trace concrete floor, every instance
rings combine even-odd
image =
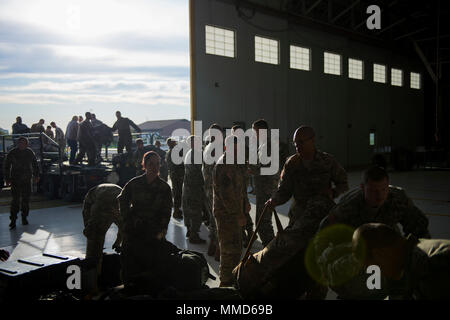
[[[26,226],[20,225],[20,218],[16,229],[12,231],[8,231],[9,217],[8,211],[5,205],[7,199],[3,198],[0,202],[0,248],[8,250],[11,254],[10,260],[16,260],[45,252],[49,253],[70,255],[84,258],[86,240],[82,233],[83,227],[81,212],[81,204],[67,204],[57,207],[35,209],[30,212],[29,220],[30,224]],[[391,184],[402,187],[413,200],[416,205],[428,216],[430,223],[430,230],[433,238],[450,239],[450,171],[414,171],[412,172],[397,172],[391,173]],[[167,240],[171,241],[179,247],[194,250],[204,253],[208,261],[211,273],[218,278],[218,263],[206,254],[207,245],[191,245],[185,237],[186,229],[182,221],[171,219],[167,236]],[[107,233],[105,244],[105,251],[111,251],[111,247],[115,239],[117,229],[114,224]],[[289,203],[277,208],[282,225],[286,226],[288,222],[287,214]],[[349,179],[350,188],[358,187],[360,179],[360,172],[349,172]],[[249,194],[250,202],[252,203],[251,216],[255,219],[255,196]],[[200,237],[208,240],[208,232],[206,227],[202,224]],[[219,284],[218,280],[214,281],[209,280],[207,284],[211,287],[215,287]],[[254,251],[260,250],[262,246],[258,239],[254,247]],[[331,293],[328,298],[334,298]]]

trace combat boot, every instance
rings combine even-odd
[[[180,209],[175,209],[173,213],[173,218],[175,219],[179,219],[179,220],[183,219],[183,217],[182,213]]]
[[[12,220],[11,221],[9,225],[9,229],[12,230],[16,228],[16,220],[14,219]]]
[[[214,256],[216,251],[216,241],[214,240],[210,240],[210,242],[207,253],[209,257],[210,256]]]
[[[200,238],[200,237],[197,232],[190,232],[189,241],[190,243],[195,244],[202,244],[206,243],[206,240]]]
[[[22,217],[22,225],[28,225],[29,223],[26,217]]]

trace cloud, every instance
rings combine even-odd
[[[46,116],[44,112],[51,112],[51,116],[60,121],[68,116],[64,106],[76,112],[87,106],[101,106],[104,110],[113,105],[127,106],[129,113],[144,112],[149,109],[161,119],[168,117],[185,117],[189,112],[189,47],[188,0],[131,0],[127,1],[115,0],[52,0],[1,0],[0,5],[0,105],[2,112],[1,126],[9,126],[18,111],[30,110],[35,117]]]

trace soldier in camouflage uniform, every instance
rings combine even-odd
[[[430,238],[428,227],[428,218],[416,207],[412,201],[401,188],[389,185],[389,177],[386,171],[382,167],[373,166],[364,171],[361,187],[346,194],[335,207],[331,210],[329,215],[320,223],[320,231],[333,225],[345,225],[355,229],[364,224],[371,223],[382,223],[391,227],[401,235],[398,224],[402,226],[404,236],[411,234],[418,238]],[[344,278],[339,275],[342,269],[343,274],[352,268],[354,260],[348,258],[349,252],[330,254],[334,251],[346,246],[345,242],[350,243],[352,238],[333,233],[319,232],[314,241],[316,253],[319,261],[319,266],[323,271],[324,282],[333,282],[331,278]],[[358,295],[367,294],[358,289],[357,280],[339,289],[347,291],[345,295],[352,298],[352,294]],[[362,291],[366,291],[365,286],[361,283]],[[329,274],[326,270],[333,270],[333,274]],[[363,281],[365,277],[361,274],[359,278]],[[325,256],[334,256],[331,260]],[[324,250],[328,253],[323,255]]]
[[[166,160],[166,153],[165,151],[161,149],[161,143],[160,141],[156,141],[155,143],[155,147],[154,151],[160,155],[161,161],[160,176],[163,180],[167,182],[168,178],[168,168]]]
[[[182,198],[182,207],[184,215],[184,222],[187,229],[186,237],[188,237],[190,243],[197,244],[207,243],[205,240],[200,238],[199,233],[202,220],[202,212],[205,200],[204,181],[202,171],[202,163],[198,164],[193,163],[195,159],[194,154],[197,153],[197,158],[202,159],[201,141],[199,137],[194,136],[190,136],[187,141],[191,148],[187,153],[184,159],[185,172],[183,185]],[[194,146],[197,138],[197,143],[200,148],[195,148]]]
[[[121,233],[122,225],[120,219],[118,197],[122,190],[118,185],[112,184],[101,184],[90,189],[86,195],[84,200],[82,213],[83,217],[84,227],[83,234],[87,237],[86,260],[96,265],[96,275],[101,274],[102,264],[103,247],[106,234],[112,223],[115,223],[118,228],[117,236],[112,248],[119,252],[122,240]],[[95,287],[97,281],[95,279]]]
[[[399,234],[397,230],[387,225],[375,223],[361,225],[353,234],[353,252],[357,259],[363,266],[376,265],[380,267],[381,274],[387,278],[387,293],[390,299],[426,300],[435,299],[450,299],[450,240],[419,239],[411,234],[406,239]]]
[[[144,281],[148,277],[152,276],[146,272],[153,263],[152,258],[154,254],[151,249],[159,246],[160,241],[164,239],[169,224],[172,206],[172,198],[170,186],[163,180],[159,177],[160,159],[157,153],[150,151],[144,155],[143,163],[146,171],[145,175],[138,176],[130,180],[124,187],[121,193],[118,197],[123,228],[122,255],[121,253],[123,281],[126,286],[132,286]]]
[[[135,164],[136,170],[136,176],[142,175],[145,171],[142,165],[142,161],[143,157],[146,152],[144,148],[144,142],[141,138],[137,138],[136,141],[137,149],[134,151],[133,156],[133,160]]]
[[[321,221],[335,204],[333,200],[348,189],[347,174],[340,164],[329,154],[316,149],[314,141],[314,131],[311,127],[301,126],[294,133],[294,143],[297,153],[289,158],[284,165],[278,189],[271,199],[266,202],[269,213],[276,206],[283,204],[293,197],[293,201],[289,213],[289,224],[282,233],[277,235],[264,249],[254,255],[260,269],[265,271],[265,279],[261,279],[262,283],[269,278],[288,261],[304,251],[316,232]]]
[[[261,175],[260,172],[261,165],[251,165],[250,168],[254,178],[254,188],[256,196],[256,217],[255,221],[257,222],[263,211],[264,205],[270,198],[276,190],[279,179],[279,174],[269,175]],[[264,247],[274,238],[274,231],[272,223],[272,216],[270,213],[264,215],[258,230],[258,234]],[[271,150],[270,141],[269,128],[267,122],[261,118],[253,123],[252,127],[259,140],[259,130],[263,129],[267,130],[268,141],[265,143],[260,145],[258,149],[258,159],[259,163],[263,153],[270,154],[270,148]]]
[[[217,228],[220,251],[220,264],[219,268],[220,284],[221,287],[233,285],[234,281],[232,273],[233,269],[239,263],[242,251],[242,228],[246,223],[246,215],[250,210],[250,205],[248,200],[244,176],[241,174],[241,170],[237,164],[230,164],[226,163],[226,152],[218,161],[214,169],[213,176],[213,190],[214,194],[213,211],[217,224]],[[234,136],[228,136],[225,141],[226,148],[235,148],[234,154],[236,155],[237,146],[237,138]]]
[[[21,137],[17,139],[17,147],[16,147],[9,151],[4,161],[4,166],[3,170],[5,177],[5,181],[7,186],[11,185],[11,189],[12,199],[10,213],[10,229],[14,229],[16,226],[17,215],[21,208],[22,214],[22,225],[28,225],[27,217],[29,213],[29,204],[31,193],[31,181],[33,176],[36,184],[39,180],[39,169],[36,157],[33,151],[28,146],[28,139]]]
[[[166,155],[166,162],[168,167],[168,171],[172,185],[172,192],[174,207],[173,217],[176,219],[182,219],[183,215],[181,209],[182,190],[185,171],[183,163],[176,165],[172,160],[172,153],[173,149],[177,144],[176,140],[167,139],[167,143],[169,150]]]
[[[243,238],[243,246],[245,249],[248,245],[248,243],[252,236],[254,224],[249,212],[245,212],[247,224],[242,228]],[[245,145],[245,159],[246,163],[238,165],[241,170],[241,173],[244,177],[246,191],[251,179],[251,174],[248,172],[253,168],[248,165],[249,152],[249,148],[246,140]],[[234,125],[231,129],[231,135],[235,134],[236,130],[245,130],[239,125]]]
[[[208,225],[210,242],[207,253],[210,257],[214,255],[216,260],[220,260],[220,251],[217,239],[217,227],[215,219],[213,213],[213,172],[215,164],[213,160],[215,156],[215,150],[212,150],[215,137],[211,135],[211,129],[215,129],[222,132],[222,128],[217,124],[210,125],[210,136],[206,138],[209,143],[205,148],[203,153],[204,159],[202,171],[204,177],[206,210],[208,211],[210,224]],[[205,160],[212,160],[207,162],[212,164],[207,164]]]

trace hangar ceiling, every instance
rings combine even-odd
[[[444,5],[446,1],[395,0],[391,1],[382,0],[247,0],[222,0],[234,4],[240,16],[251,24],[253,15],[262,12],[283,17],[289,21],[345,36],[356,40],[390,48],[396,51],[400,50],[410,55],[419,55],[433,80],[436,83],[436,61],[440,61],[441,69],[441,82],[449,84],[450,48],[450,33],[449,28],[450,10]],[[366,26],[366,20],[371,15],[366,12],[368,7],[375,4],[381,8],[381,30],[369,30]],[[282,30],[267,30],[276,32]]]

